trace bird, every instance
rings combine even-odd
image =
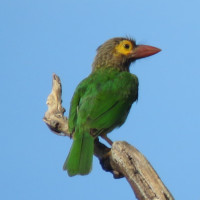
[[[135,41],[131,38],[125,37],[116,37],[111,39],[110,39],[97,48],[97,53],[92,66],[92,71],[89,76],[80,82],[75,90],[74,94],[71,101],[68,121],[69,131],[73,138],[73,143],[67,158],[64,164],[63,169],[67,171],[69,176],[81,175],[85,175],[89,174],[92,168],[92,164],[94,149],[94,140],[99,136],[103,137],[112,146],[112,141],[107,136],[107,134],[117,127],[120,127],[126,120],[132,105],[138,98],[138,86],[139,84],[137,76],[131,73],[129,69],[131,64],[138,59],[139,59],[153,55],[161,51],[161,49],[152,46],[144,45],[137,45]]]

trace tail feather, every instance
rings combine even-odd
[[[91,171],[92,167],[93,154],[94,150],[94,139],[90,134],[90,133],[85,132],[87,133],[75,133],[75,135],[73,143],[69,154],[64,164],[63,169],[66,170],[67,170],[69,176],[73,176],[78,174],[82,175],[86,175],[87,174]]]

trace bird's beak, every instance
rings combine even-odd
[[[147,57],[155,54],[161,51],[161,49],[151,46],[145,45],[138,45],[134,50],[134,52],[132,54],[132,58],[137,59]]]

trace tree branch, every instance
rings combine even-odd
[[[111,149],[107,147],[103,144],[99,142],[98,137],[95,141],[95,146],[94,153],[96,157],[100,160],[101,165],[104,170],[112,173],[115,178],[119,178],[126,177],[138,200],[172,200],[174,199],[157,174],[151,165],[148,161],[137,149],[126,142],[118,141],[119,142],[114,142]],[[68,129],[68,119],[64,115],[65,110],[62,106],[62,101],[61,97],[62,93],[62,88],[60,79],[55,73],[53,76],[52,91],[48,97],[47,100],[48,109],[43,119],[47,125],[55,134],[63,136],[70,136]]]

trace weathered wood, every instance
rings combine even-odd
[[[148,161],[137,149],[126,142],[119,141],[121,142],[114,142],[112,146],[111,153],[111,166],[118,171],[124,175],[131,186],[135,194],[138,199],[149,200],[173,200],[172,196],[155,171],[151,165]]]
[[[70,134],[68,130],[68,121],[67,117],[64,116],[65,109],[62,106],[62,98],[61,100],[62,92],[62,87],[60,79],[56,74],[53,74],[52,83],[52,90],[47,99],[46,103],[48,107],[48,109],[46,112],[44,118],[43,116],[43,120],[47,125],[55,134],[63,136],[70,136]]]

